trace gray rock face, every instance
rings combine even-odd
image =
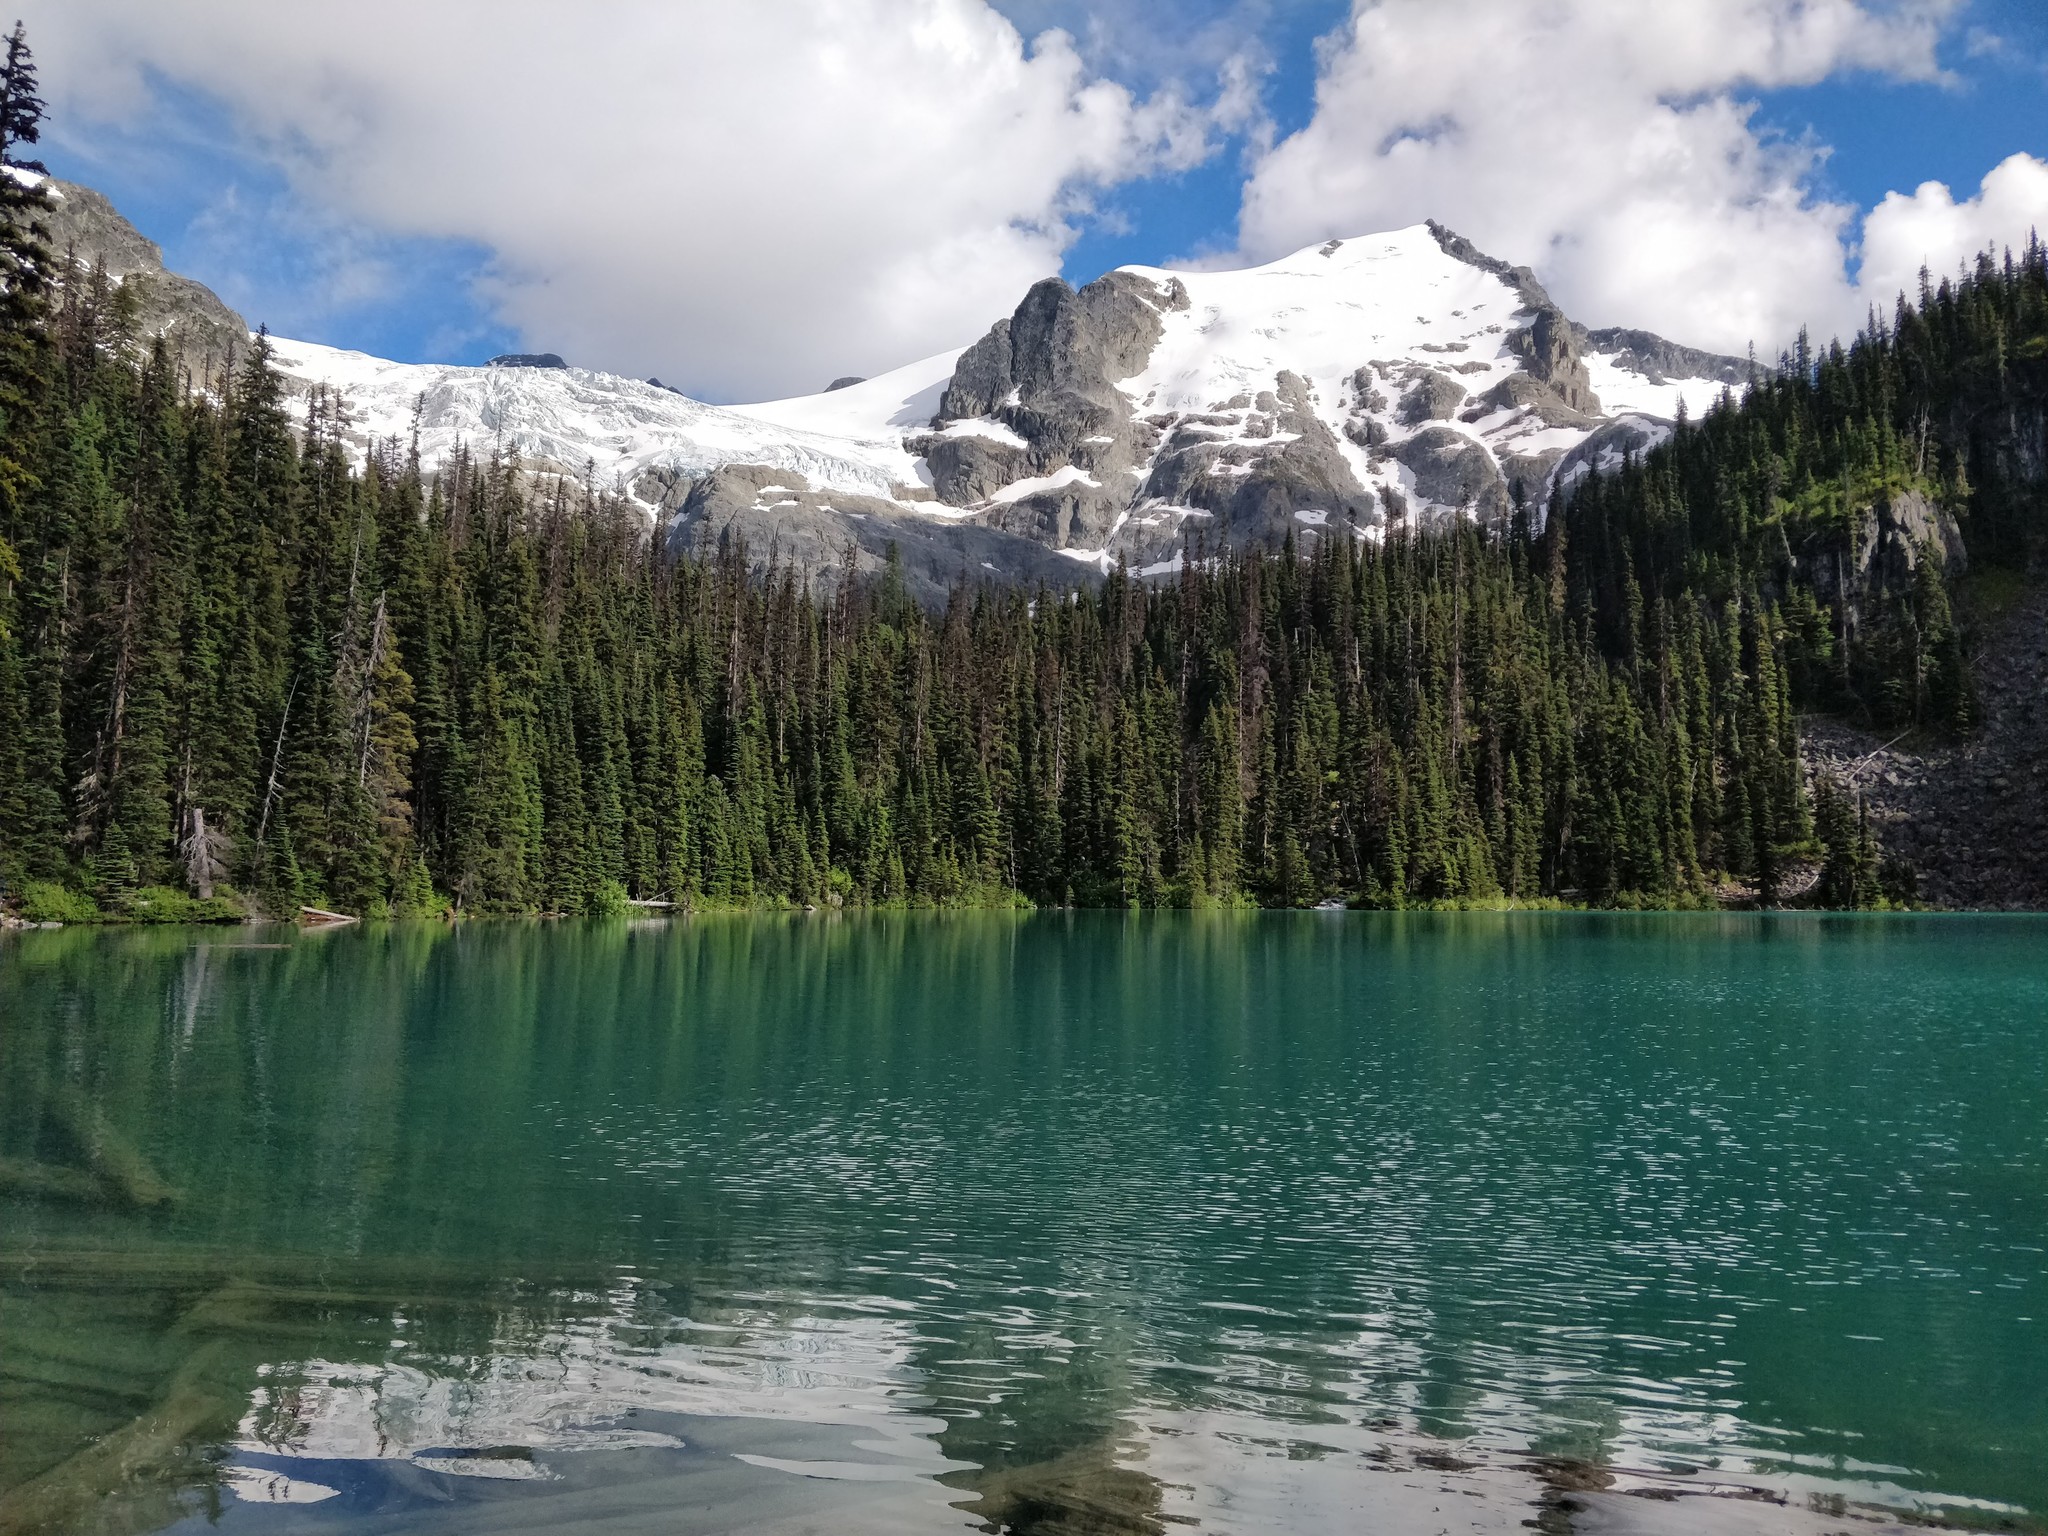
[[[650,469],[637,476],[629,487],[630,492],[641,504],[654,508],[657,522],[680,511],[697,482],[695,478],[665,469]]]
[[[232,357],[248,350],[250,331],[245,321],[204,285],[164,269],[161,248],[140,234],[101,194],[87,187],[54,180],[47,183],[53,206],[45,219],[54,251],[69,258],[76,269],[88,271],[97,266],[136,294],[138,322],[145,337],[166,336],[178,361],[200,382],[210,378]]]
[[[1373,365],[1368,364],[1357,369],[1351,377],[1351,385],[1354,410],[1373,413],[1384,412],[1388,407],[1388,398],[1378,389],[1376,381],[1376,371]]]
[[[1553,472],[1563,457],[1562,450],[1550,449],[1535,453],[1509,453],[1499,456],[1499,467],[1503,481],[1508,486],[1511,506],[1518,483],[1529,512],[1532,528],[1540,528],[1545,508],[1545,489]]]
[[[1908,491],[1883,498],[1876,507],[1863,560],[1867,568],[1885,559],[1894,559],[1903,572],[1913,572],[1924,553],[1944,568],[1967,569],[1968,559],[1961,530],[1953,513],[1932,503],[1919,491]]]
[[[1304,379],[1283,369],[1273,389],[1252,400],[1244,439],[1219,444],[1208,432],[1212,419],[1184,416],[1167,431],[1139,499],[1205,511],[1215,520],[1204,532],[1221,544],[1278,543],[1291,530],[1313,539],[1317,530],[1378,521],[1377,499],[1360,483],[1327,425],[1315,411]],[[1139,548],[1139,555],[1155,555],[1152,548]]]
[[[1482,523],[1499,523],[1510,514],[1511,506],[1502,472],[1482,446],[1460,432],[1441,426],[1428,428],[1392,449],[1394,457],[1414,475],[1416,492],[1426,500],[1444,506],[1463,508]]]
[[[867,381],[864,376],[843,376],[835,379],[826,386],[825,393],[832,393]]]
[[[546,352],[545,353],[505,354],[490,358],[486,366],[495,368],[522,367],[556,369],[565,369],[568,365],[558,353]]]
[[[1176,279],[1162,292],[1139,275],[1118,271],[1106,275],[1077,292],[1057,278],[1034,285],[1012,316],[961,355],[932,425],[986,416],[1000,420],[1031,442],[1034,468],[1042,473],[1072,461],[1073,449],[1087,437],[1112,436],[1129,418],[1128,404],[1114,386],[1143,368],[1162,335],[1160,311],[1187,307],[1187,295]]]
[[[1077,291],[1055,278],[1035,285],[1009,319],[1000,322],[959,358],[932,425],[983,419],[999,422],[1028,444],[1022,452],[985,438],[955,434],[919,439],[913,449],[925,455],[941,499],[955,506],[972,506],[1019,479],[1053,477],[1071,469],[1064,483],[1019,498],[989,513],[998,525],[1058,548],[1099,548],[1130,503],[1133,468],[1157,434],[1133,420],[1132,404],[1116,385],[1144,368],[1163,333],[1161,315],[1189,304],[1185,289],[1176,278],[1161,286],[1135,273],[1113,272]]]
[[[888,501],[812,490],[804,477],[785,469],[756,465],[729,465],[692,482],[664,532],[673,552],[706,555],[734,542],[742,545],[751,565],[791,572],[825,591],[837,585],[849,569],[868,575],[883,569],[894,546],[910,595],[928,607],[942,606],[954,587],[983,580],[1006,584],[1071,586],[1089,572],[1034,541],[975,522],[941,522]]]
[[[1508,347],[1522,358],[1530,376],[1548,385],[1554,397],[1568,409],[1591,415],[1601,414],[1602,408],[1581,355],[1573,324],[1559,311],[1553,308],[1538,311],[1530,327],[1509,334]]]
[[[102,265],[110,277],[123,280],[138,273],[153,274],[164,271],[161,248],[138,232],[97,190],[52,179],[44,184],[52,205],[44,218],[53,251],[83,268]]]
[[[1953,514],[1931,502],[1917,490],[1887,494],[1854,513],[1845,532],[1799,552],[1799,557],[1818,593],[1826,600],[1846,602],[1853,616],[1863,603],[1885,596],[1904,598],[1910,596],[1921,561],[1932,559],[1938,568],[1967,569],[1968,560],[1960,527]]]
[[[1587,351],[1612,358],[1619,364],[1658,383],[1671,378],[1714,378],[1736,388],[1750,383],[1752,367],[1746,360],[1685,347],[1646,331],[1622,328],[1608,328],[1584,333],[1583,345]]]
[[[968,506],[982,501],[1028,473],[1029,451],[983,436],[967,434],[930,434],[907,441],[906,447],[926,460],[938,499],[953,506]]]
[[[1468,392],[1465,387],[1444,373],[1431,369],[1423,370],[1403,395],[1400,408],[1400,418],[1405,424],[1414,425],[1429,421],[1448,421],[1455,417]]]
[[[1049,489],[990,509],[983,515],[988,526],[1053,550],[1102,548],[1115,524],[1118,513],[1098,487],[1076,485]]]
[[[960,354],[932,425],[958,419],[972,419],[988,416],[1005,403],[1012,389],[1012,355],[1009,318],[997,321],[988,333]]]
[[[1501,410],[1523,410],[1531,412],[1546,426],[1590,429],[1597,424],[1594,418],[1563,403],[1552,389],[1529,374],[1518,373],[1508,377],[1484,393],[1462,415],[1463,421],[1475,422]]]

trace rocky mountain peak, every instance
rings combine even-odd
[[[937,500],[1004,529],[1105,565],[1121,557],[1141,570],[1168,569],[1191,536],[1211,547],[1335,536],[1376,537],[1401,520],[1461,515],[1504,521],[1519,481],[1525,497],[1541,502],[1553,480],[1656,440],[1689,385],[1704,408],[1733,363],[1631,333],[1599,340],[1564,314],[1529,270],[1496,260],[1440,224],[1385,235],[1333,241],[1255,270],[1203,274],[1124,268],[1078,291],[1048,279],[959,358],[927,434],[907,441],[927,467]]]
[[[679,547],[743,540],[754,555],[826,574],[846,561],[877,566],[894,546],[915,589],[932,598],[963,577],[1034,581],[1105,571],[1120,560],[1149,576],[1172,572],[1187,549],[1367,538],[1456,516],[1502,524],[1520,496],[1540,507],[1553,486],[1657,441],[1683,407],[1697,414],[1748,377],[1748,365],[1627,329],[1588,331],[1565,314],[1529,270],[1497,260],[1438,223],[1377,235],[1330,240],[1261,267],[1229,272],[1122,267],[1077,289],[1057,278],[1037,283],[974,344],[869,379],[841,378],[823,393],[747,406],[713,407],[656,382],[571,367],[552,354],[510,354],[485,367],[409,364],[273,337],[277,365],[297,391],[326,387],[346,396],[352,445],[366,455],[378,439],[412,440],[430,470],[462,446],[505,454],[533,473],[596,474],[626,490]],[[201,380],[248,337],[243,320],[200,285],[163,270],[160,251],[91,190],[56,183],[58,243],[143,291],[145,326],[170,333]]]
[[[48,178],[44,183],[52,207],[45,219],[53,249],[79,271],[103,270],[107,277],[134,290],[137,297],[137,321],[144,337],[167,336],[173,355],[197,381],[212,378],[230,357],[247,348],[251,331],[244,320],[207,287],[165,268],[161,248],[143,235],[100,193],[89,187]]]

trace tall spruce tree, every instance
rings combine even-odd
[[[1832,783],[1805,789],[1798,715],[1818,708],[1891,730],[1965,732],[1973,721],[1966,610],[1942,546],[1955,518],[1981,560],[2017,562],[2046,535],[2034,449],[2048,409],[2048,256],[2039,245],[1928,290],[1848,346],[1812,347],[1610,472],[1520,499],[1509,529],[1449,526],[1222,553],[1192,546],[1175,580],[1153,587],[1121,571],[1083,591],[964,588],[933,612],[911,600],[899,556],[874,575],[807,587],[787,568],[759,572],[734,542],[701,559],[673,559],[627,499],[459,451],[429,475],[403,441],[354,463],[340,401],[288,405],[263,336],[223,375],[188,393],[116,284],[51,265],[33,172],[0,176],[0,876],[58,879],[131,909],[159,881],[238,891],[277,910],[311,899],[365,912],[610,910],[626,895],[698,905],[1030,901],[1161,905],[1560,901],[1690,905],[1734,892],[1768,904],[1816,877],[1819,901],[1857,907],[1909,891],[1910,874],[1882,860],[1865,813]],[[33,68],[17,32],[0,101],[9,156],[38,129]],[[1934,529],[1903,575],[1857,559],[1880,517]]]

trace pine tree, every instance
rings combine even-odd
[[[102,274],[56,272],[34,242],[32,186],[6,175],[8,286],[0,369],[0,727],[0,875],[63,878],[117,906],[164,877],[204,894],[242,889],[277,911],[313,897],[367,912],[615,911],[629,894],[695,904],[942,904],[1006,898],[1113,905],[1357,898],[1374,905],[1550,898],[1629,905],[1694,902],[1724,873],[1771,903],[1818,845],[1821,901],[1849,907],[1910,898],[1910,881],[1838,785],[1803,785],[1800,710],[1959,732],[1971,726],[1970,666],[1953,574],[1930,545],[1905,587],[1853,592],[1832,563],[1855,520],[1907,490],[1966,520],[1974,558],[2011,560],[2044,530],[2013,432],[2048,409],[2048,257],[2041,252],[1933,288],[1886,330],[1809,353],[1609,472],[1556,488],[1501,536],[1466,527],[1196,556],[1156,588],[1117,571],[1090,591],[963,589],[929,613],[910,597],[900,555],[816,593],[731,544],[705,559],[671,558],[625,498],[458,450],[431,476],[402,442],[351,465],[337,401],[289,411],[263,338],[202,392],[177,389],[164,350],[137,342],[130,299]],[[21,49],[7,79],[17,145],[35,89]]]

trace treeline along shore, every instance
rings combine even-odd
[[[261,337],[221,377],[193,380],[136,324],[134,295],[43,245],[34,177],[0,173],[0,871],[10,910],[31,919],[219,917],[318,906],[367,916],[610,911],[635,898],[693,906],[1045,903],[1154,906],[1475,903],[1878,906],[1915,900],[1915,870],[1880,846],[1853,795],[1802,767],[1799,717],[1816,710],[1891,736],[1964,737],[1975,727],[1969,627],[1975,593],[2020,580],[2042,535],[2048,359],[2048,259],[2038,241],[1924,288],[1845,347],[1800,348],[1649,453],[1518,509],[1505,527],[1450,526],[1214,555],[1193,544],[1178,576],[1152,585],[1119,572],[1074,591],[961,588],[939,612],[911,602],[894,573],[826,583],[794,568],[751,572],[741,550],[679,559],[624,497],[467,456],[428,476],[403,441],[351,463],[334,399],[289,405]],[[15,114],[4,148],[34,140]]]

